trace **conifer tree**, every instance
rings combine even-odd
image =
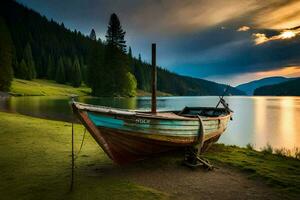
[[[131,47],[129,47],[128,54],[129,58],[132,59],[133,58],[132,51]]]
[[[29,78],[29,73],[27,65],[24,59],[22,59],[19,65],[19,76],[20,78],[29,80],[30,76]]]
[[[57,68],[56,73],[55,79],[57,83],[65,84],[64,83],[66,82],[65,73],[64,65],[62,57],[59,58],[59,59]]]
[[[32,56],[32,52],[31,47],[29,43],[28,42],[24,50],[24,54],[23,57],[26,63],[28,69],[28,73],[27,78],[29,80],[36,78],[36,75],[35,64],[34,60]]]
[[[8,91],[10,87],[13,76],[12,61],[13,54],[12,47],[12,42],[10,34],[8,29],[3,19],[1,17],[0,20],[0,91]]]
[[[73,69],[71,83],[73,87],[79,87],[81,84],[82,80],[82,76],[80,68],[80,64],[78,58],[76,57],[73,64],[72,71]]]
[[[89,38],[95,41],[97,40],[96,33],[94,29],[92,29],[89,37],[91,37]]]
[[[54,80],[55,78],[56,73],[54,72],[56,71],[55,68],[53,59],[51,55],[48,56],[47,69],[47,78],[51,80]]]
[[[114,12],[110,17],[110,19],[106,36],[107,43],[110,45],[115,46],[121,50],[122,52],[126,52],[126,41],[124,40],[125,34],[126,33],[122,28],[120,21],[118,17]]]
[[[103,96],[103,91],[105,87],[106,83],[106,74],[104,68],[104,49],[97,43],[92,43],[89,49],[87,64],[87,83],[92,89],[92,94],[96,96]]]
[[[64,56],[63,59],[65,74],[66,82],[72,83],[73,75],[73,64],[71,58],[69,57]]]

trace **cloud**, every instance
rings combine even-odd
[[[142,58],[147,61],[151,60],[150,44],[155,41],[158,45],[157,60],[158,64],[175,72],[200,78],[207,77],[226,77],[231,81],[230,77],[248,74],[251,78],[254,73],[280,69],[284,66],[300,66],[300,38],[298,28],[290,29],[300,25],[300,1],[290,0],[270,0],[266,1],[250,0],[149,0],[118,0],[114,1],[108,0],[63,0],[40,1],[32,0],[17,0],[51,18],[60,22],[64,22],[65,26],[73,30],[76,29],[88,35],[92,27],[96,30],[98,36],[104,36],[106,31],[110,13],[116,12],[119,16],[123,27],[126,31],[126,41],[132,48],[134,55],[142,54]]]
[[[272,37],[267,37],[266,34],[262,33],[255,33],[253,34],[254,38],[254,41],[256,45],[259,45],[270,41],[279,40],[285,40],[290,39],[297,36],[298,35],[300,35],[300,28],[295,28],[297,29],[290,29],[281,31],[278,35],[270,36]]]
[[[241,26],[241,27],[236,30],[240,32],[243,31],[247,31],[251,28],[247,26]]]
[[[300,1],[296,0],[284,1],[277,0],[275,1],[269,1],[273,3],[271,3],[267,6],[260,10],[254,17],[254,22],[259,28],[278,29],[286,29],[294,27],[299,25],[300,21]]]

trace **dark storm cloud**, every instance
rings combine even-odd
[[[284,40],[273,41],[255,46],[253,33],[265,34],[269,37],[278,34],[282,30],[273,30],[290,28],[300,25],[300,1],[278,0],[261,1],[251,0],[184,0],[147,0],[143,1],[137,0],[88,0],[84,1],[80,0],[39,0],[18,0],[43,14],[60,22],[64,22],[65,26],[88,34],[93,27],[99,36],[104,39],[107,24],[110,14],[114,12],[118,14],[126,32],[127,43],[131,46],[135,55],[141,52],[143,59],[150,60],[150,44],[155,41],[158,45],[158,63],[162,66],[179,73],[196,77],[227,76],[253,72],[269,71],[283,66],[300,65],[300,40],[299,36]],[[236,31],[242,27],[248,27],[240,31]]]

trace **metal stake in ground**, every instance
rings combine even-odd
[[[74,190],[73,189],[74,181],[74,167],[75,165],[74,160],[75,162],[74,157],[74,124],[72,121],[72,140],[71,144],[72,142],[71,146],[72,150],[71,149],[72,153],[72,157],[71,155],[72,159],[72,165],[71,174],[71,178],[70,191]]]

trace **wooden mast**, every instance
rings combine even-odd
[[[157,77],[156,62],[156,44],[154,43],[152,43],[152,100],[151,98],[152,103],[151,112],[154,114],[156,114],[157,110],[156,99],[157,81]]]

